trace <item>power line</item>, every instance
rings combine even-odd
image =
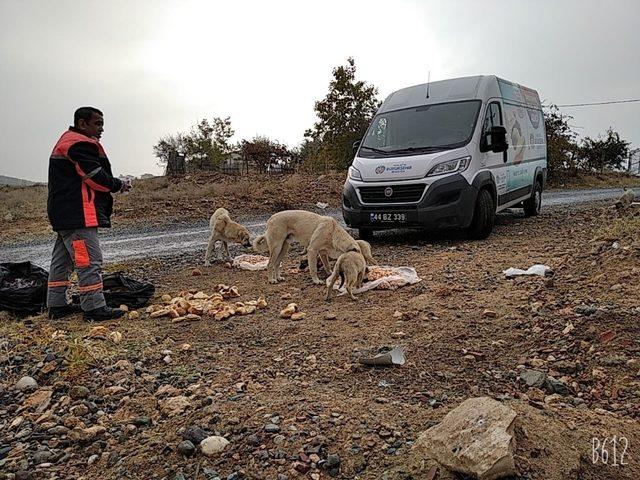
[[[603,105],[616,104],[627,103],[640,102],[640,98],[636,99],[633,99],[613,101],[600,102],[590,103],[568,104],[561,105],[557,105],[557,107],[573,107],[590,106]]]

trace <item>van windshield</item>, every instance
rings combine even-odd
[[[469,142],[473,134],[481,104],[481,100],[471,100],[455,102],[420,106],[378,114],[374,119],[361,145],[359,153],[360,157],[377,157],[389,155],[409,155],[446,150],[463,146]]]

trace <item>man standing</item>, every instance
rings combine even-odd
[[[104,121],[102,111],[92,107],[81,107],[74,113],[74,126],[61,135],[50,156],[48,179],[48,217],[57,237],[53,251],[48,283],[47,303],[49,318],[56,319],[80,311],[77,307],[67,303],[67,289],[70,283],[69,276],[74,269],[77,274],[81,309],[85,320],[96,321],[120,318],[125,312],[107,307],[104,297],[101,272],[102,254],[98,239],[98,227],[109,228],[113,202],[111,193],[128,191],[130,184],[113,177],[110,164],[104,150],[99,141],[103,131]]]

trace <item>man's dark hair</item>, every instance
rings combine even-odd
[[[78,126],[79,120],[82,119],[88,122],[91,118],[94,113],[104,116],[102,112],[96,108],[92,107],[80,107],[75,111],[74,116],[74,126]]]

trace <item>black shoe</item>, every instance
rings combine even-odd
[[[84,320],[89,321],[100,321],[111,320],[119,318],[123,316],[125,312],[123,310],[116,308],[112,308],[105,306],[98,308],[84,312]]]
[[[66,304],[68,305],[57,307],[49,307],[48,312],[48,319],[58,319],[74,314],[81,313],[82,311],[79,305],[71,304]]]

